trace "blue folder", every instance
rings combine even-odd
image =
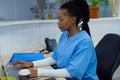
[[[17,60],[21,60],[31,62],[37,60],[45,59],[44,58],[44,54],[42,53],[13,53],[13,54],[9,62],[10,63],[11,63]]]

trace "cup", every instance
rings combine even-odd
[[[30,80],[30,73],[29,69],[22,69],[18,72],[19,78],[19,80]]]

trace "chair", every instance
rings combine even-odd
[[[99,42],[96,46],[95,48],[98,61],[97,68],[97,74],[100,80],[112,80],[112,77],[115,71],[118,67],[120,63],[120,35],[112,33],[108,33],[110,34],[106,34]]]

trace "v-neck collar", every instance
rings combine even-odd
[[[66,36],[67,42],[71,42],[74,41],[79,38],[80,40],[80,36],[86,31],[83,31],[83,30],[79,32],[69,38],[68,37],[68,31],[67,34],[67,38]]]

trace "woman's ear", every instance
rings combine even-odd
[[[76,24],[76,17],[72,17],[72,24]]]

